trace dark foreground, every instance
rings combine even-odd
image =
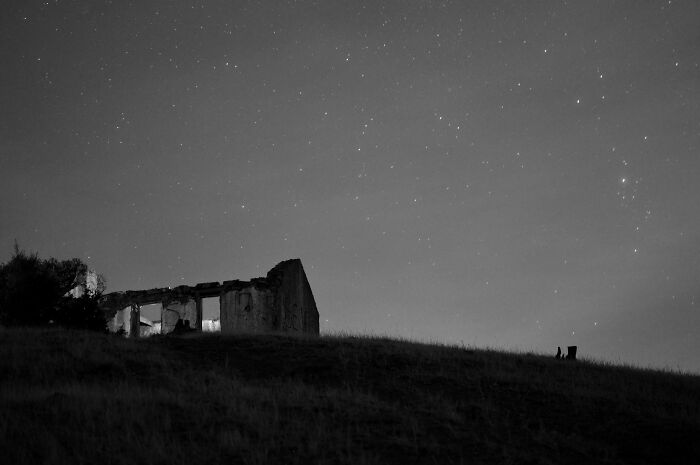
[[[129,464],[296,463],[300,464],[523,463],[575,464],[608,463],[698,463],[700,449],[700,377],[584,363],[556,361],[548,357],[473,350],[369,338],[298,338],[285,336],[209,335],[128,340],[113,336],[55,330],[0,330],[0,455],[2,463]]]

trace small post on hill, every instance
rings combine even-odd
[[[567,359],[565,360],[576,360],[577,346],[567,346],[568,352],[565,358]]]

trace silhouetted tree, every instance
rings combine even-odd
[[[104,278],[98,277],[96,289],[90,290],[86,284],[88,273],[88,266],[77,258],[59,261],[54,258],[42,261],[36,253],[28,254],[15,243],[14,254],[8,262],[0,265],[0,324],[8,326],[32,326],[54,324],[66,326],[101,330],[105,330],[105,321],[97,305],[99,297],[104,289]],[[68,293],[79,285],[83,286],[81,295],[73,297]]]

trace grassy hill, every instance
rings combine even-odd
[[[700,448],[700,377],[579,362],[557,361],[550,357],[428,345],[378,338],[336,337],[304,338],[279,335],[198,335],[129,340],[113,336],[55,330],[5,330],[0,330],[0,456],[3,463],[137,464],[286,463],[384,463],[544,463],[556,464],[627,463],[698,463]]]

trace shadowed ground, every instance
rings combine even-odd
[[[112,336],[55,330],[0,330],[0,446],[4,463],[120,463],[187,464],[227,462],[256,463],[658,463],[694,463],[700,453],[700,377],[581,362],[557,361],[550,357],[420,344],[379,338],[345,337],[304,338],[278,335],[227,335],[195,334],[184,337],[155,337],[145,340],[130,340]]]

